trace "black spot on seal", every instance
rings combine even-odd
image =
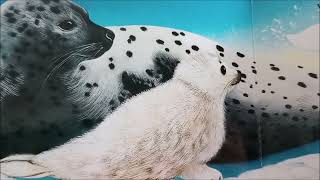
[[[234,62],[232,62],[232,66],[237,67],[238,67],[238,64]]]
[[[151,88],[148,84],[149,84],[149,81],[146,79],[144,79],[132,73],[127,73],[129,72],[124,71],[121,76],[122,83],[123,85],[123,89],[131,93],[131,95],[135,95],[142,92],[147,90]],[[122,97],[118,100],[122,101],[124,100],[119,100],[124,97]]]
[[[245,56],[245,55],[239,52],[237,52],[237,56],[241,58],[244,58]]]
[[[308,73],[309,76],[315,79],[317,79],[318,78],[317,74],[312,73]]]
[[[163,45],[164,43],[164,41],[160,39],[158,39],[155,41],[159,44]]]
[[[34,23],[36,24],[34,25],[39,25],[40,22],[39,19],[36,19]]]
[[[224,52],[224,48],[222,46],[218,45],[216,45],[216,49],[221,52]]]
[[[181,45],[182,45],[181,41],[177,40],[173,41],[175,42],[175,44],[180,46]]]
[[[57,6],[53,6],[51,7],[50,8],[51,12],[55,13],[56,14],[60,14],[61,12],[60,8]]]
[[[175,31],[174,32],[173,30],[172,35],[177,36],[180,34]]]
[[[288,109],[291,109],[293,107],[291,105],[287,104],[284,106]]]
[[[31,5],[30,5],[28,6],[27,7],[27,11],[34,11],[35,10],[35,6]]]
[[[194,51],[198,51],[199,49],[199,47],[195,45],[192,45],[191,47]]]
[[[116,66],[112,63],[111,64],[110,62],[109,67],[112,71],[115,67]]]
[[[276,71],[280,71],[280,69],[279,68],[274,66],[275,67],[271,67],[271,70]]]
[[[157,53],[153,58],[154,65],[154,69],[157,75],[162,77],[160,80],[160,82],[165,82],[172,78],[173,76],[174,71],[176,67],[180,62],[181,61],[177,58],[173,56],[162,53]]]
[[[130,35],[129,38],[131,41],[135,41],[136,39],[137,38],[133,35]]]
[[[126,53],[126,54],[130,59],[133,55],[133,53],[132,52],[128,50]]]
[[[145,27],[140,27],[141,31],[147,31],[147,28]]]
[[[303,82],[298,82],[298,86],[303,87],[301,88],[306,88],[307,87],[305,83]]]

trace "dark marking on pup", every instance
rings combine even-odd
[[[303,82],[298,82],[298,86],[303,87],[301,88],[306,88],[307,87],[305,83]]]
[[[133,35],[130,35],[129,38],[131,41],[135,41],[136,39],[137,38]]]
[[[155,41],[159,44],[163,45],[164,43],[164,41],[160,39],[158,39]]]
[[[115,67],[116,66],[112,63],[111,64],[110,62],[109,67],[112,71]]]
[[[181,45],[182,45],[181,41],[177,40],[175,40],[175,44],[180,46]]]
[[[315,79],[319,79],[318,78],[317,74],[312,73],[308,73],[309,76]]]
[[[35,7],[36,6],[31,5],[29,6],[27,6],[27,11],[34,11]]]
[[[234,62],[232,62],[232,66],[237,67],[238,67],[238,64]]]
[[[131,93],[131,96],[138,94],[151,88],[155,86],[154,85],[150,86],[151,81],[147,79],[144,79],[140,77],[135,74],[124,71],[121,76],[121,80],[123,85],[123,89]]]
[[[173,30],[172,35],[176,36],[180,35],[175,31],[174,32]]]
[[[195,45],[192,45],[191,47],[194,51],[198,51],[199,49],[199,47]]]
[[[130,51],[127,51],[126,54],[130,59],[133,55],[134,54]]]
[[[147,69],[146,72],[150,77],[153,77],[154,75],[154,71],[151,69]]]
[[[143,31],[147,31],[147,28],[145,27],[141,27],[139,28]]]
[[[163,53],[159,53],[155,55],[153,59],[155,72],[162,77],[160,80],[160,82],[165,82],[172,78],[176,67],[180,62],[181,61],[177,58]]]
[[[245,56],[245,55],[239,52],[237,52],[237,56],[241,57],[239,58],[244,58]]]

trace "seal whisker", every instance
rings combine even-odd
[[[44,81],[41,86],[40,90],[43,89],[46,83],[54,73],[58,70],[72,57],[77,56],[84,57],[84,59],[88,59],[90,57],[90,58],[95,56],[87,56],[78,53],[84,52],[83,51],[88,49],[99,43],[92,43],[92,44],[85,46],[84,46],[80,49],[77,48],[77,50],[72,51],[71,55],[69,52],[66,58],[62,59],[65,55],[55,61],[63,60],[60,62],[55,66],[53,68],[48,74],[44,80]],[[100,49],[97,51],[101,51],[103,48],[99,46],[101,48]]]
[[[50,66],[54,66],[54,64],[58,62],[62,58],[73,53],[80,51],[86,48],[94,47],[95,45],[99,45],[103,43],[91,43],[89,44],[83,45],[78,47],[73,50],[61,55],[57,57],[55,57],[50,61],[55,61],[53,62],[52,62]]]

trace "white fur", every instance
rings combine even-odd
[[[180,176],[181,177],[186,180],[190,179],[205,180],[222,180],[223,178],[222,174],[218,171],[205,165],[195,164],[191,164],[193,165],[190,165],[186,168],[185,168],[183,172]]]
[[[58,178],[77,179],[145,179],[149,178],[156,179],[163,179],[172,178],[181,174],[194,178],[192,166],[205,170],[203,165],[218,152],[224,140],[225,131],[224,126],[224,109],[223,102],[232,82],[237,74],[234,70],[227,68],[227,75],[222,75],[220,71],[221,65],[215,55],[195,55],[183,60],[178,66],[173,78],[166,83],[132,98],[121,106],[109,116],[96,128],[82,136],[74,139],[59,147],[42,153],[33,157],[28,165],[38,166],[43,173],[43,168],[47,169],[46,173]],[[18,169],[14,172],[9,171],[13,163],[21,165],[25,161],[1,161],[2,172],[10,177],[20,173]],[[207,175],[212,175],[212,179],[219,178],[216,173],[208,172]],[[32,170],[28,175],[40,173]],[[7,174],[11,172],[16,174]]]

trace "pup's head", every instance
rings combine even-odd
[[[205,55],[201,54],[192,55],[191,58],[184,59],[178,66],[174,77],[180,79],[189,83],[193,86],[212,97],[219,97],[223,98],[229,90],[231,90],[233,86],[239,83],[241,78],[240,74],[236,70],[229,68],[226,64],[221,61],[217,55],[209,53]]]

